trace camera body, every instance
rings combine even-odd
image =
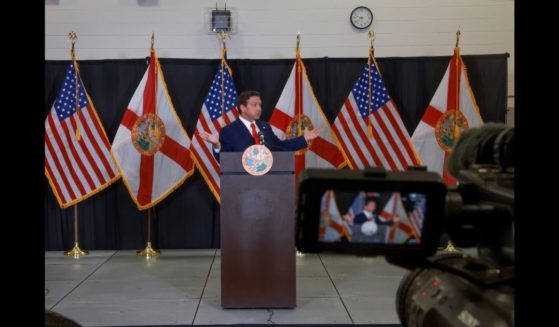
[[[457,187],[446,187],[438,174],[417,167],[405,172],[391,172],[376,168],[364,170],[342,170],[308,169],[301,173],[296,220],[296,247],[303,252],[330,251],[361,255],[383,255],[388,262],[411,270],[401,282],[396,297],[396,309],[403,326],[514,326],[514,128],[499,124],[489,124],[464,131],[454,146],[447,163],[448,172],[459,182]],[[466,255],[459,251],[440,251],[450,240],[459,247],[478,247],[478,257]]]
[[[438,174],[421,170],[412,170],[404,172],[389,172],[382,169],[346,170],[308,169],[301,173],[296,220],[296,248],[303,252],[316,252],[329,251],[360,255],[383,255],[388,262],[412,270],[401,282],[397,293],[396,304],[398,315],[404,326],[512,326],[514,318],[514,250],[513,245],[514,175],[492,165],[473,165],[459,173],[460,186],[448,189]],[[457,253],[436,253],[450,238],[457,246],[468,247],[477,246],[480,255],[476,258]],[[364,223],[362,217],[370,203],[368,218]],[[376,221],[376,227],[366,226]]]

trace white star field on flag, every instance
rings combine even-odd
[[[222,74],[221,72],[222,68],[223,67],[219,66],[217,76],[219,77],[215,79],[211,86],[208,95],[205,100],[205,105],[209,112],[210,116],[213,120],[220,118],[222,114],[221,99],[221,84]],[[224,74],[223,75],[225,78],[224,88],[225,112],[230,110],[236,105],[237,99],[237,93],[231,77],[229,73],[228,69],[224,69]]]
[[[360,114],[364,119],[369,115],[368,98],[369,88],[368,90],[369,69],[368,63],[352,91],[356,100]],[[373,61],[371,65],[372,70],[371,75],[372,88],[371,86],[372,108],[372,112],[376,111],[383,105],[389,101],[390,97],[387,92],[386,88],[377,70]]]
[[[62,120],[75,113],[76,111],[76,88],[75,71],[73,63],[68,70],[65,77],[63,86],[60,93],[55,101],[55,107],[58,118]],[[80,108],[84,107],[88,104],[88,100],[85,94],[81,79],[79,79],[78,91],[79,91],[78,97],[79,99]]]

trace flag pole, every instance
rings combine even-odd
[[[373,132],[372,128],[370,115],[372,114],[372,94],[371,72],[372,58],[374,55],[374,47],[375,33],[371,28],[368,33],[369,39],[371,43],[369,54],[368,63],[368,97],[367,101],[368,105],[367,126],[368,134],[369,137],[373,137]]]
[[[302,82],[300,78],[301,74],[300,55],[300,41],[301,37],[299,31],[296,38],[296,57],[297,62],[296,67],[297,70],[296,75],[296,79],[299,83],[296,82],[297,87],[296,94],[299,94],[299,97],[296,97],[296,108],[295,119],[297,119],[297,136],[303,135],[302,126],[303,119],[302,118],[302,92],[300,92],[301,82]]]
[[[296,98],[297,104],[296,102],[295,118],[298,122],[297,127],[297,135],[303,135],[302,126],[302,101],[301,96]],[[299,50],[301,36],[299,31],[296,37],[296,69],[298,70],[296,73],[296,79],[297,81],[300,75],[299,73],[301,69],[299,61],[300,59],[300,48]],[[296,249],[296,257],[304,257],[304,253],[303,253]],[[299,90],[296,90],[296,94],[300,94]],[[300,111],[296,110],[300,108]],[[297,191],[297,187],[296,185],[296,193]]]
[[[226,44],[226,40],[228,36],[228,33],[224,31],[220,31],[218,34],[222,42],[221,63],[221,106],[222,116],[225,115],[225,91],[224,89],[225,85],[224,76],[225,62],[226,50],[227,52]]]
[[[296,105],[295,115],[294,115],[298,122],[297,127],[297,135],[303,135],[302,126],[302,101],[301,96],[298,98],[296,97],[297,104]],[[298,32],[296,38],[296,69],[298,70],[296,74],[297,81],[300,75],[299,73],[301,69],[299,61],[300,57],[300,38],[301,40],[300,32]],[[296,249],[296,257],[304,257],[304,253],[303,253]],[[299,90],[296,90],[296,94],[300,94]],[[300,111],[296,110],[300,108]],[[296,187],[296,193],[297,191],[297,185]]]
[[[70,250],[64,253],[65,256],[72,256],[76,259],[89,254],[89,252],[87,251],[81,250],[78,243],[78,212],[77,208],[78,204],[75,204],[74,207],[74,247]]]
[[[68,34],[68,38],[71,42],[71,49],[70,53],[72,62],[74,66],[75,90],[76,113],[79,118],[80,107],[79,102],[79,85],[78,80],[79,82],[78,74],[79,70],[78,68],[77,59],[75,55],[75,44],[77,41],[77,35],[73,30]],[[76,125],[75,138],[78,143],[81,139],[80,126],[80,119],[76,119]]]
[[[460,94],[460,88],[458,87],[461,74],[457,69],[455,85],[457,86],[456,89],[456,95],[455,112],[453,122],[453,132],[454,142],[455,140],[456,142],[460,135],[460,131],[458,125],[457,127],[458,114],[460,110],[459,106],[460,106],[459,100]],[[458,55],[455,61],[455,65],[458,66],[459,64],[459,42],[461,33],[460,30],[460,26],[456,33],[456,37],[455,52],[458,51]]]
[[[140,256],[144,256],[148,259],[151,257],[155,257],[159,255],[160,255],[160,250],[154,249],[152,248],[151,241],[151,214],[153,209],[152,208],[154,207],[152,207],[148,209],[148,228],[147,243],[146,248],[142,249],[144,250],[137,251],[137,255]]]

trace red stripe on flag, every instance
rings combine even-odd
[[[354,158],[356,154],[359,159],[364,166],[368,166],[368,162],[361,150],[354,137],[354,134],[349,132],[350,130],[347,123],[346,119],[340,113],[339,117],[339,121],[342,126],[342,128],[346,133],[348,139],[354,149],[355,152],[351,152],[348,148],[348,156],[350,163],[354,166],[350,167],[354,169],[359,167]]]
[[[77,198],[75,193],[74,193],[70,182],[67,178],[66,174],[62,168],[62,167],[60,163],[60,159],[61,159],[55,151],[50,138],[45,138],[47,148],[52,155],[52,158],[61,178],[65,188],[69,194],[70,198],[73,199]],[[51,129],[51,130],[55,135],[56,131],[56,130]],[[62,192],[58,194],[62,197]],[[51,176],[55,177],[54,175]],[[50,119],[50,114],[49,117]]]
[[[434,128],[435,128],[436,125],[438,121],[443,114],[443,113],[438,110],[430,105],[429,105],[424,114],[421,120],[428,125]]]
[[[383,166],[373,147],[366,134],[361,128],[355,128],[362,141],[373,158],[374,164],[377,166],[381,167]],[[356,110],[352,106],[349,100],[346,98],[345,104],[348,109],[348,113],[354,124],[354,126],[359,126],[358,119],[361,119],[361,116],[357,117],[355,115]],[[365,159],[364,163],[368,163]],[[348,131],[350,130],[345,126]]]
[[[342,115],[339,115],[337,119],[338,119],[338,123],[336,123],[332,125],[333,129],[334,132],[340,141],[341,146],[343,150],[346,154],[350,168],[354,169],[357,166],[354,160],[352,155],[347,154],[351,154],[351,152],[344,141],[342,140],[344,139],[341,134],[341,133],[338,128],[338,124],[340,124],[343,119],[345,124],[345,120]]]
[[[171,138],[170,137],[166,137],[164,142],[162,146],[159,151],[174,161],[179,165],[185,170],[188,171],[192,169],[193,165],[190,155],[190,151],[180,144]]]
[[[139,204],[143,206],[148,204],[151,202],[153,187],[154,165],[154,156],[141,155],[140,164],[140,174],[138,192],[137,196]]]
[[[103,129],[101,125],[99,123],[98,118],[93,108],[89,103],[87,106],[88,113],[93,124],[94,129],[96,130],[101,137],[100,138],[104,145],[106,149],[110,149],[111,147],[110,143],[108,141],[107,137],[105,137],[105,133],[103,133]],[[81,117],[82,115],[82,111],[80,111],[80,122],[85,117]]]
[[[93,124],[93,127],[99,137],[102,141],[102,145],[104,145],[104,151],[101,150],[97,141],[93,136],[93,132],[90,130],[90,126],[86,122],[85,116],[81,110],[78,116],[82,125],[86,127],[86,132],[98,155],[105,169],[109,176],[109,179],[113,179],[116,175],[116,172],[112,165],[109,162],[110,145],[104,133],[102,132],[103,130],[96,118],[92,108],[88,106],[87,112]],[[107,181],[102,177],[103,183],[103,184]],[[98,166],[95,164],[96,170],[98,170]]]
[[[408,234],[408,235],[412,233],[412,232],[411,228],[407,225],[400,222],[401,223],[397,223],[397,228],[398,228],[403,231],[407,234]]]
[[[214,127],[217,131],[219,133],[222,127],[222,126],[219,121],[219,119],[214,119],[216,120],[212,120]],[[208,131],[210,130],[207,124],[209,123],[204,120],[206,119],[202,117],[199,119],[204,119],[203,125],[205,130]],[[221,119],[224,121],[222,117]]]
[[[202,159],[198,154],[198,153],[194,151],[191,153],[193,153],[199,163],[198,168],[202,170],[205,176],[207,176],[206,181],[210,184],[210,188],[219,194],[220,189],[216,182],[211,175],[210,171],[208,170],[206,165],[204,164],[203,163]]]
[[[223,120],[225,124],[225,125],[229,125],[231,122],[228,116],[227,117],[227,113],[226,113],[222,115]]]
[[[204,155],[210,163],[211,164],[214,171],[216,171],[217,175],[219,175],[220,171],[219,165],[216,160],[213,154],[206,146],[204,146],[202,142],[207,142],[203,140],[199,134],[195,134],[195,137],[200,145]],[[200,164],[202,164],[203,160],[199,160]],[[201,156],[196,156],[200,159]],[[208,175],[209,178],[211,178],[211,175]],[[203,120],[204,119],[199,120],[202,122]]]
[[[272,115],[269,121],[270,124],[283,131],[287,129],[289,123],[293,118],[279,109],[275,108],[272,113]]]
[[[384,140],[382,140],[380,138],[376,138],[376,142],[392,170],[399,170],[395,163],[385,144]],[[383,120],[379,115],[378,110],[373,113],[377,118],[377,122],[380,126],[380,128],[383,132],[391,146],[395,148],[393,140],[387,127]],[[372,131],[375,131],[374,127]],[[378,132],[374,134],[378,135]]]
[[[54,175],[50,166],[47,161],[46,166],[46,168],[48,173],[51,178],[51,181],[53,181],[53,185],[56,191],[56,194],[59,196],[62,203],[66,203],[68,201],[64,196],[57,179],[55,175]],[[49,140],[45,137],[46,143],[48,143],[47,147],[49,148],[49,151],[51,151],[52,147],[50,144]],[[53,161],[55,162],[55,166],[59,162],[53,158]],[[65,179],[63,173],[61,178]]]
[[[384,211],[383,211],[378,215],[383,218],[384,221],[388,221],[391,220],[393,215],[388,212]]]
[[[330,220],[330,222],[329,226],[335,230],[339,234],[344,234],[344,230],[343,226],[338,224],[338,223],[333,220]]]
[[[59,133],[54,133],[55,129],[58,132],[55,126],[55,121],[54,123],[53,115],[49,115],[49,124],[53,133],[56,142],[64,160],[66,167],[68,167],[72,180],[78,188],[81,196],[82,195],[86,194],[85,190],[83,187],[79,178],[72,167],[72,163],[69,158],[66,147],[61,139]],[[67,131],[65,124],[61,121],[60,124],[66,135]],[[71,144],[71,139],[67,141]]]
[[[94,149],[99,159],[103,165],[106,171],[111,175],[111,180],[114,175],[112,172],[112,168],[107,160],[107,156],[100,148],[89,126],[86,121],[82,111],[80,111],[79,117],[80,121],[80,125],[84,130],[86,135],[88,136],[89,142]],[[96,163],[94,159],[86,145],[84,138],[82,137],[79,142],[90,164],[91,164],[96,175],[101,184],[103,184],[107,181],[100,171],[99,167]],[[72,121],[75,127],[74,115],[72,116]]]
[[[303,154],[295,154],[295,167],[296,189],[298,189],[298,183],[297,183],[299,179],[298,178],[299,173],[304,169],[305,169],[305,153],[301,153]]]
[[[402,146],[398,145],[394,148],[398,150],[398,153],[406,152],[412,161],[413,165],[417,165],[418,163],[417,159],[412,150],[410,144],[408,141],[409,137],[406,136],[402,130],[399,123],[397,122],[393,112],[389,107],[386,107],[384,113],[385,111],[386,116],[389,121],[389,125],[391,125],[395,131],[397,135],[401,145]],[[405,168],[407,168],[408,164],[405,158],[399,156],[400,159]],[[394,100],[390,100],[395,110],[396,107],[393,101]]]
[[[143,110],[142,115],[151,114],[156,114],[156,103],[155,105],[156,97],[157,77],[156,70],[157,62],[154,52],[152,48],[151,55],[150,64],[148,68],[148,75],[146,84],[144,89],[143,96]]]
[[[389,237],[389,242],[393,242],[394,241],[395,233],[396,229],[394,225],[392,226],[391,226],[389,230],[389,234],[388,239]]]
[[[303,101],[302,82],[302,63],[297,50],[296,58],[295,77],[295,112],[294,116],[301,115],[303,114],[303,110],[302,105]]]
[[[343,155],[339,151],[338,147],[327,141],[321,137],[317,137],[317,138],[313,140],[310,150],[314,152],[325,160],[327,161],[335,167],[339,167],[344,161]]]
[[[120,124],[124,126],[130,130],[131,132],[133,127],[133,126],[136,121],[139,117],[136,113],[131,110],[132,109],[127,108],[125,111],[123,118]]]
[[[65,134],[69,144],[69,149],[74,157],[75,161],[78,166],[91,190],[95,190],[96,186],[82,160],[81,156],[77,152],[75,147],[75,143],[71,141],[75,136],[75,131],[70,132],[66,123],[61,123],[61,126]],[[95,162],[86,146],[83,135],[78,142],[78,144],[83,152],[87,160],[92,167],[94,172],[101,183],[105,180],[98,170],[95,169]],[[69,117],[65,119],[69,119],[71,123],[70,126],[76,126],[74,114]],[[83,133],[83,129],[81,132]]]
[[[446,111],[453,110],[459,110],[459,106],[458,101],[460,98],[460,83],[461,61],[458,57],[457,49],[455,49],[454,54],[449,65],[449,77],[448,84],[447,103],[447,107]]]

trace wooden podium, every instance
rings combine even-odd
[[[273,152],[273,164],[271,170],[263,176],[252,176],[243,169],[241,160],[242,152],[220,153],[221,183],[221,208],[220,212],[221,238],[221,304],[223,308],[287,308],[296,306],[295,239],[295,193],[294,152]]]

